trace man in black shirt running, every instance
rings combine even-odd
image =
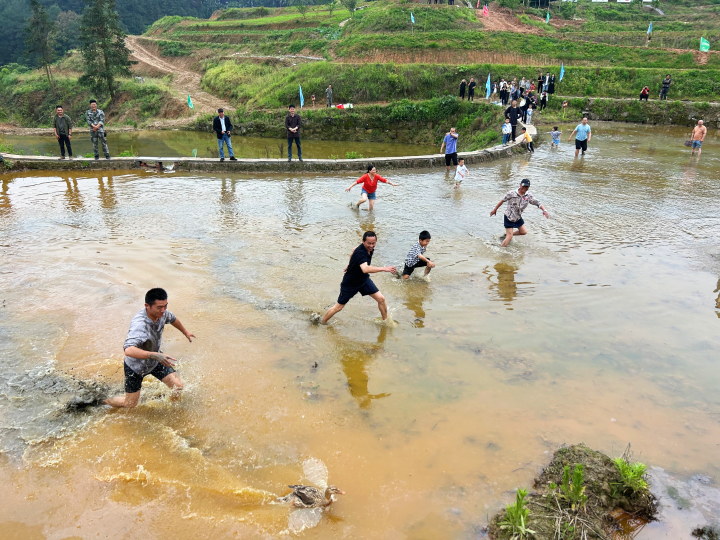
[[[383,295],[371,280],[368,274],[382,272],[397,273],[396,267],[375,267],[370,265],[377,240],[376,234],[372,231],[366,231],[363,236],[363,243],[356,248],[352,254],[348,264],[344,271],[345,275],[341,283],[340,292],[336,305],[329,309],[324,316],[321,322],[325,324],[336,314],[342,310],[350,299],[359,292],[362,296],[371,296],[377,303],[383,320],[387,320],[387,306]]]

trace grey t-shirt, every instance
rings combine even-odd
[[[169,311],[165,311],[162,317],[155,322],[147,315],[145,307],[134,316],[131,322],[129,332],[124,344],[124,349],[133,346],[149,352],[159,352],[161,347],[162,335],[165,324],[172,324],[177,318]],[[138,359],[125,356],[125,363],[136,373],[142,376],[149,374],[159,363],[158,361],[149,359],[145,360]]]

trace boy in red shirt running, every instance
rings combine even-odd
[[[367,170],[368,172],[350,185],[346,190],[348,193],[356,184],[363,184],[362,193],[361,198],[356,205],[357,208],[365,202],[369,200],[369,210],[373,210],[374,205],[376,198],[376,190],[378,185],[378,181],[389,184],[394,187],[398,185],[391,182],[377,174],[376,168],[373,164],[369,164]]]

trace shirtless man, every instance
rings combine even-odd
[[[694,128],[691,135],[691,141],[692,149],[691,156],[693,156],[697,147],[698,153],[698,158],[700,157],[702,144],[707,133],[707,128],[702,124],[704,124],[703,120],[699,120],[697,124]]]

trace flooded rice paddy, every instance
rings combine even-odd
[[[147,131],[115,132],[111,129],[108,133],[107,140],[111,155],[116,156],[123,152],[131,152],[137,155],[147,157],[192,157],[195,149],[199,158],[210,158],[218,156],[218,143],[214,132],[182,131]],[[346,158],[346,152],[352,151],[363,156],[386,157],[437,153],[438,147],[396,143],[320,141],[301,138],[301,144],[304,158],[312,159]],[[261,159],[287,157],[287,139],[235,136],[231,140],[236,157]],[[26,155],[43,155],[60,156],[59,147],[54,136],[0,135],[0,142],[13,145],[17,153],[22,152]],[[72,145],[74,156],[92,155],[93,149],[89,133],[78,133],[72,137]],[[297,158],[297,149],[293,143],[293,155]]]
[[[690,529],[719,513],[720,373],[717,368],[720,323],[719,158],[710,138],[698,163],[682,144],[684,130],[595,124],[591,150],[585,158],[574,162],[570,145],[474,167],[458,193],[444,171],[379,171],[401,186],[380,186],[374,212],[348,208],[360,192],[344,193],[354,175],[204,175],[133,172],[112,175],[35,173],[0,176],[0,452],[0,527],[12,538],[277,538],[287,534],[288,509],[267,503],[301,481],[303,460],[320,458],[329,468],[330,482],[347,492],[303,537],[322,539],[475,539],[496,510],[511,500],[516,486],[528,486],[559,444],[582,442],[616,457],[630,441],[637,456],[651,467],[666,508],[666,521],[626,533],[637,538],[690,538]],[[168,289],[171,309],[197,338],[191,345],[171,326],[165,330],[164,351],[179,359],[178,371],[185,383],[184,399],[174,403],[158,382],[146,378],[140,405],[133,411],[92,410],[68,415],[61,405],[88,381],[122,388],[122,341],[147,289],[158,286]],[[344,265],[365,230],[379,234],[374,264],[399,265],[423,228],[434,235],[427,253],[437,264],[428,283],[416,277],[404,283],[382,273],[372,278],[386,297],[395,326],[379,325],[374,301],[357,297],[326,327],[311,326],[308,317],[335,302]],[[493,205],[525,176],[552,217],[546,221],[534,206],[524,213],[530,233],[501,250],[502,217],[489,218]]]

